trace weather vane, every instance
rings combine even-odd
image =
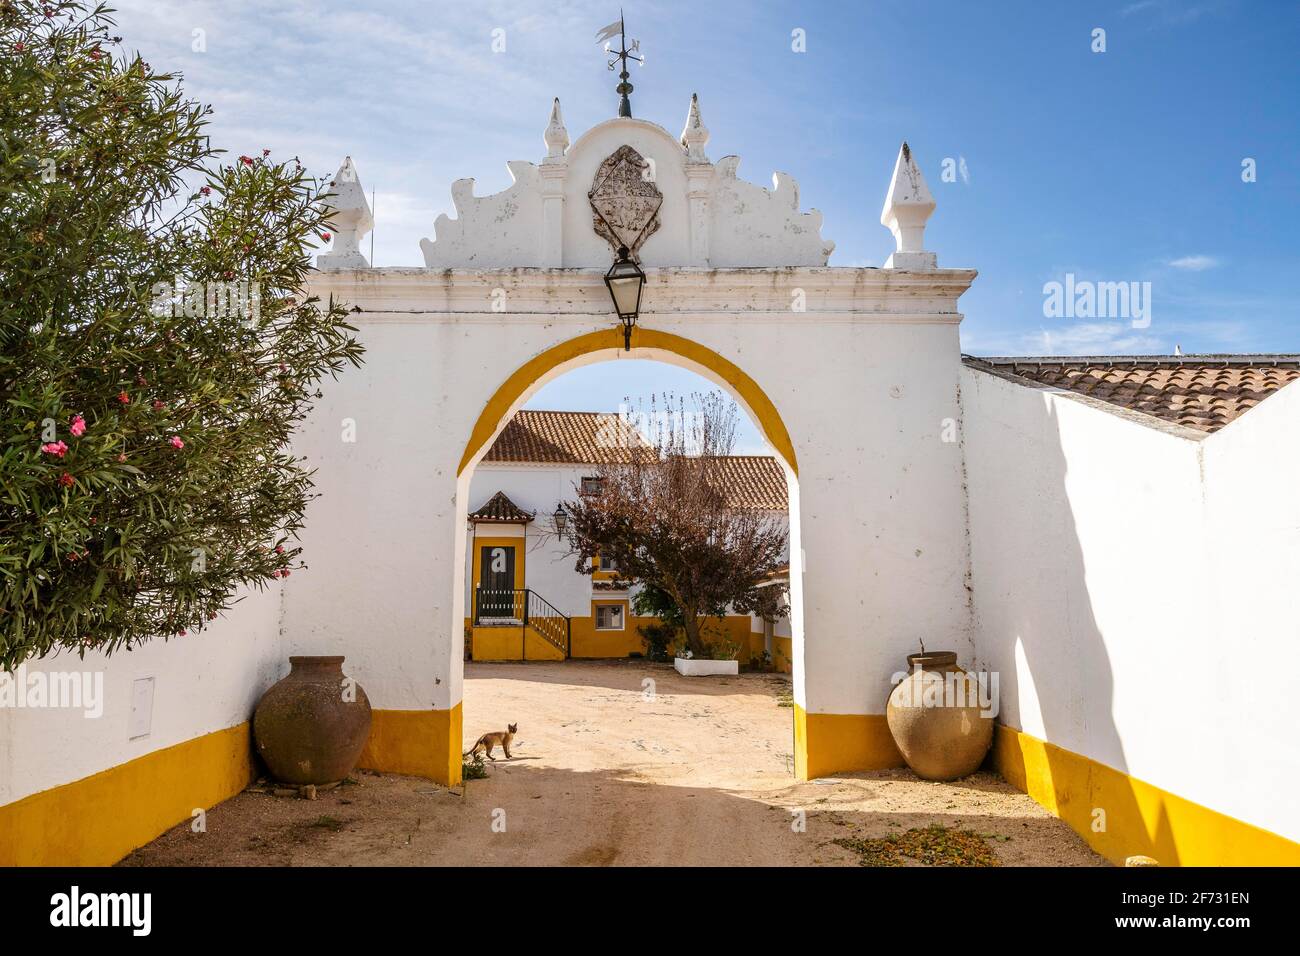
[[[614,70],[616,64],[621,64],[621,70],[619,74],[621,81],[615,90],[620,94],[619,117],[632,117],[629,96],[634,87],[628,81],[630,75],[627,68],[627,60],[632,59],[644,66],[644,57],[637,54],[639,50],[639,40],[633,39],[629,48],[622,13],[620,9],[620,20],[608,25],[597,33],[596,42],[604,42],[605,53],[612,54],[607,66],[610,71]],[[616,36],[620,38],[620,49],[616,50],[612,49],[610,40]]]

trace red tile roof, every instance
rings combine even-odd
[[[594,464],[627,461],[631,449],[649,448],[640,433],[617,414],[611,413],[521,410],[508,423],[497,438],[483,460],[490,462]]]
[[[788,496],[784,470],[774,456],[728,456],[721,459],[728,506],[732,508],[775,510],[785,511],[788,507]]]
[[[468,516],[470,521],[490,521],[511,523],[515,522],[526,523],[532,520],[535,515],[520,508],[516,505],[502,492],[498,491],[483,505]]]
[[[1288,355],[1216,356],[1053,357],[993,358],[963,357],[968,366],[1007,374],[1045,386],[1063,389],[1207,433],[1216,432],[1292,381],[1300,380],[1300,356]]]
[[[633,450],[648,451],[650,446],[633,426],[613,413],[520,410],[502,431],[484,458],[485,462],[560,464],[599,464],[626,461]],[[728,492],[728,503],[730,507],[782,510],[789,508],[784,470],[773,456],[729,456],[724,458],[725,468],[723,480]]]

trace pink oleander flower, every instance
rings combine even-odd
[[[75,480],[69,473],[65,472],[59,478],[60,484],[65,487],[69,487],[74,484]]]
[[[117,399],[120,403],[124,405],[129,403],[130,399],[128,393],[124,390],[117,395]]]
[[[332,238],[332,234],[329,232],[321,232],[321,238],[325,241],[329,242]]]
[[[80,437],[86,430],[86,424],[84,418],[79,414],[73,416],[70,426],[70,432],[75,437]]]
[[[170,443],[173,447],[179,450],[184,448],[184,441],[178,436],[172,436]]]
[[[41,451],[48,454],[54,455],[60,458],[64,457],[68,449],[67,443],[60,441],[45,444],[40,447]]]
[[[275,553],[280,554],[284,554],[285,550],[283,546],[276,546]]]
[[[153,410],[161,410],[165,408],[165,404],[160,400],[155,399],[152,404]]]
[[[239,158],[240,162],[246,165],[251,166],[255,163],[251,156],[241,155]]]

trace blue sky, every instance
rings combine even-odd
[[[824,212],[823,236],[837,242],[831,265],[881,265],[893,245],[878,216],[900,140],[909,140],[939,204],[925,237],[943,266],[978,268],[981,274],[963,300],[962,347],[975,354],[1096,354],[1300,351],[1300,4],[1281,0],[1130,0],[1126,2],[684,2],[624,0],[629,33],[641,39],[648,64],[634,70],[633,113],[679,132],[692,91],[699,93],[711,157],[741,155],[740,176],[765,186],[778,168],[798,179],[803,205]],[[121,34],[156,67],[182,71],[190,95],[214,104],[213,142],[237,154],[267,147],[328,175],[351,153],[366,189],[377,188],[375,265],[420,265],[418,242],[451,207],[450,182],[473,176],[480,195],[508,186],[507,159],[540,160],[551,98],[559,95],[571,136],[616,113],[615,79],[592,35],[618,14],[617,2],[366,2],[362,0],[115,0]],[[1045,318],[1043,286],[1069,273],[1080,280],[1151,283],[1151,324],[1143,329],[1124,319]],[[547,386],[554,405],[611,382],[617,394],[587,399],[589,406],[612,407],[623,394],[688,383],[679,373],[613,378],[598,366]],[[943,160],[964,162],[968,176],[942,182]],[[1097,27],[1106,30],[1106,52],[1091,52]],[[1255,160],[1256,182],[1241,181],[1245,158]],[[806,34],[806,53],[791,51],[794,29]],[[505,52],[492,52],[493,30],[504,30]]]

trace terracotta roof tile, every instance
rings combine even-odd
[[[508,423],[497,438],[483,460],[493,462],[596,464],[627,460],[630,449],[648,447],[638,431],[614,413],[520,410]]]
[[[776,458],[771,456],[728,456],[720,459],[724,466],[723,474],[727,493],[727,505],[732,508],[775,510],[785,511],[788,507],[788,495],[784,471]]]
[[[1300,379],[1300,356],[1280,355],[1274,356],[1095,357],[1079,358],[985,358],[965,357],[966,364],[1010,374],[1046,386],[1067,390],[1208,433],[1213,433],[1246,412],[1285,385]]]
[[[648,450],[650,446],[635,428],[613,413],[520,410],[502,431],[483,460],[489,462],[560,464],[598,464],[627,460],[631,449]],[[728,502],[731,507],[785,510],[789,507],[784,470],[773,456],[727,456],[725,462],[724,481],[728,490]]]
[[[484,504],[469,515],[469,520],[476,521],[515,522],[527,523],[535,517],[534,513],[528,512],[518,507],[503,492],[498,491]]]

